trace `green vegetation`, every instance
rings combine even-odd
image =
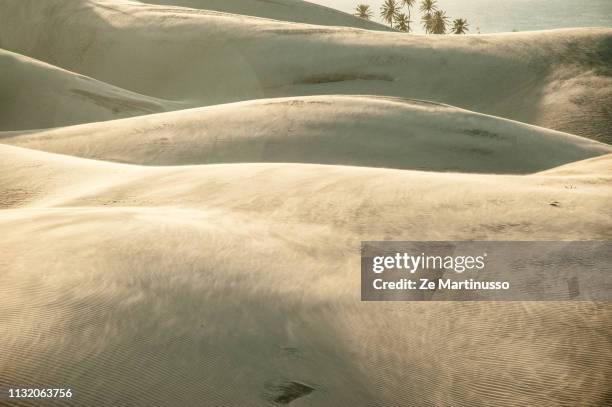
[[[373,13],[371,10],[369,5],[363,4],[358,4],[355,11],[354,15],[361,18],[368,20],[370,20],[373,15]]]
[[[453,34],[466,34],[469,30],[469,26],[466,19],[460,18],[454,20],[452,29],[451,30]]]
[[[380,14],[381,18],[393,28],[393,23],[399,13],[400,7],[396,0],[386,0],[381,7],[381,10]]]
[[[460,18],[454,19],[451,26],[449,15],[448,17],[445,11],[438,8],[437,0],[421,0],[419,11],[422,13],[421,20],[422,25],[426,34],[466,34],[469,30],[469,25],[466,18]],[[403,32],[411,32],[411,16],[412,8],[416,6],[417,0],[385,0],[380,10],[380,15],[383,21],[391,26],[391,27]],[[372,18],[372,12],[369,5],[365,4],[358,4],[356,8],[355,15],[368,20]],[[402,11],[406,7],[406,13]]]
[[[400,25],[398,25],[398,29],[401,31],[407,32],[411,32],[411,26],[410,28],[411,18],[411,10],[412,8],[415,4],[417,0],[401,0],[401,5],[402,7],[406,7],[408,14],[404,22],[402,17],[400,20],[403,21],[401,24],[402,27],[406,27],[403,31],[400,27]],[[400,14],[403,15],[403,13]]]
[[[447,34],[447,28],[449,24],[449,17],[446,16],[446,12],[442,10],[436,10],[433,14],[430,23],[430,32],[434,34]]]
[[[395,19],[396,29],[403,32],[409,32],[411,31],[409,18],[406,14],[402,13],[400,13],[395,16]]]
[[[423,13],[422,20],[423,27],[426,33],[433,33],[432,28],[433,23],[434,15],[437,9],[436,0],[423,0],[420,7],[420,11]]]

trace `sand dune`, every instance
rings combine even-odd
[[[592,175],[602,173],[606,173],[612,171],[612,162],[609,158],[609,156],[603,156],[575,163],[568,164],[546,171],[544,171],[540,174],[549,175],[575,176],[578,175]]]
[[[607,304],[563,303],[366,304],[359,301],[358,281],[353,272],[359,264],[358,245],[361,239],[533,239],[577,238],[609,239],[612,228],[609,204],[612,172],[585,173],[578,177],[465,175],[351,167],[286,164],[241,164],[171,167],[144,167],[92,161],[1,145],[0,176],[4,209],[0,239],[4,304],[0,358],[9,377],[32,381],[34,372],[46,372],[36,380],[67,382],[80,389],[81,404],[118,403],[117,395],[130,395],[130,405],[169,405],[179,400],[182,405],[265,405],[277,399],[288,382],[304,383],[313,390],[300,405],[343,405],[418,406],[427,403],[439,405],[513,405],[570,404],[601,405],[610,371],[606,332],[611,308]],[[22,188],[30,198],[6,202],[7,190]],[[22,357],[25,345],[29,355],[46,353],[46,358]],[[486,356],[494,342],[494,358]],[[612,154],[597,160],[612,162]],[[581,353],[561,351],[580,347]],[[573,166],[591,166],[591,160]]]
[[[612,311],[610,302],[400,302],[366,303],[360,301],[360,241],[371,240],[612,240],[612,147],[592,140],[610,141],[612,29],[582,29],[482,36],[417,36],[336,26],[364,26],[362,21],[306,3],[287,0],[157,0],[200,10],[122,0],[0,0],[0,49],[0,105],[0,131],[0,149],[0,390],[9,387],[72,387],[76,396],[60,405],[89,406],[470,406],[598,406],[609,405],[612,371],[609,329]]]
[[[197,106],[268,97],[326,94],[367,94],[406,97],[445,103],[475,111],[516,120],[609,142],[610,110],[612,103],[612,80],[610,76],[610,49],[612,29],[574,29],[545,32],[453,37],[449,36],[430,37],[291,23],[167,6],[152,6],[126,1],[58,1],[23,0],[6,2],[0,20],[0,47],[24,54],[135,92],[159,98],[185,101]]]
[[[282,389],[294,382],[309,386],[313,391],[291,405],[314,406],[344,405],[371,406],[474,405],[606,405],[605,390],[611,373],[607,332],[611,307],[605,303],[446,303],[364,304],[354,295],[359,289],[349,271],[358,266],[358,252],[336,258],[354,245],[338,232],[311,226],[279,225],[246,217],[226,217],[219,213],[162,208],[66,209],[9,211],[1,219],[0,247],[8,254],[1,258],[4,308],[0,326],[0,361],[4,367],[0,382],[5,385],[7,379],[35,382],[68,383],[80,391],[75,405],[104,405],[161,406],[173,405],[270,406],[283,395]],[[240,256],[230,249],[239,247]]]
[[[375,97],[326,96],[301,98],[269,99],[144,116],[108,123],[94,123],[48,131],[0,136],[0,142],[19,146],[81,157],[147,165],[177,165],[240,162],[292,162],[449,171],[503,173],[529,173],[551,168],[562,164],[612,152],[611,146],[562,133],[486,116],[447,106],[425,102]]]
[[[390,31],[389,27],[352,16],[337,10],[300,0],[174,0],[148,0],[141,3],[177,6],[209,10],[267,18],[278,20],[330,26],[344,26],[375,30]]]
[[[55,127],[87,122],[113,119],[177,109],[181,104],[167,102],[150,97],[139,95],[41,62],[18,54],[0,50],[0,89],[2,93],[0,101],[0,130],[18,130]]]
[[[3,232],[0,238],[4,314],[0,315],[1,384],[18,379],[27,383],[68,383],[80,392],[75,405],[189,406],[210,405],[269,406],[284,393],[280,389],[292,382],[302,383],[314,390],[291,405],[313,406],[348,405],[366,406],[479,405],[605,405],[611,370],[608,331],[611,308],[608,303],[447,303],[363,304],[356,295],[359,288],[350,271],[358,267],[358,252],[352,250],[356,241],[333,229],[281,224],[216,212],[158,208],[106,208],[9,210],[0,221]]]
[[[398,240],[411,231],[432,236],[448,234],[447,238],[491,238],[502,232],[506,238],[517,238],[537,231],[539,239],[551,238],[562,233],[568,237],[584,235],[593,238],[611,237],[611,211],[607,203],[612,186],[609,164],[612,159],[610,154],[599,159],[607,165],[604,171],[588,172],[579,177],[546,176],[546,173],[526,176],[439,173],[341,166],[290,164],[238,164],[168,167],[145,167],[88,160],[2,145],[1,184],[7,190],[23,189],[23,198],[3,201],[4,208],[73,206],[166,207],[224,210],[297,224],[317,224],[347,228],[368,238],[381,237],[386,233],[398,234]],[[572,166],[591,168],[593,161],[587,160]],[[550,202],[558,202],[559,206],[551,206]],[[399,211],[398,207],[411,208]]]

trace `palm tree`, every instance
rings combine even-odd
[[[469,29],[469,25],[466,19],[460,18],[459,19],[455,19],[453,23],[453,27],[451,29],[452,33],[457,34],[466,34]]]
[[[393,22],[399,11],[399,7],[396,0],[386,0],[381,7],[381,16],[384,21],[390,24],[391,28],[393,28]]]
[[[410,24],[411,22],[406,14],[402,13],[400,13],[395,17],[395,21],[396,27],[399,31],[405,32],[409,32],[411,31]]]
[[[422,0],[420,10],[423,14],[422,23],[426,33],[431,33],[432,31],[433,14],[438,10],[436,0]]]
[[[447,27],[449,23],[449,17],[446,16],[446,12],[441,10],[436,10],[433,14],[431,20],[431,33],[436,34],[446,34],[447,30]]]
[[[422,0],[420,8],[420,11],[425,14],[431,14],[437,10],[437,1],[435,0]]]
[[[400,4],[403,6],[407,6],[406,7],[408,11],[408,20],[412,19],[411,18],[411,8],[415,5],[416,1],[417,0],[400,0]]]
[[[371,10],[369,5],[364,4],[361,4],[357,5],[356,10],[354,14],[355,16],[368,20],[373,16],[373,14]]]
[[[430,14],[424,14],[422,18],[422,25],[424,29],[426,34],[427,34],[431,33],[432,17],[432,15]]]

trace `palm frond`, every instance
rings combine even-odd
[[[437,1],[435,0],[422,0],[421,4],[420,9],[421,12],[427,14],[431,14],[437,10]]]
[[[469,29],[469,25],[466,19],[460,18],[453,20],[453,26],[450,30],[455,34],[466,34]]]
[[[381,12],[380,14],[382,19],[392,27],[393,27],[393,23],[395,18],[399,12],[399,6],[396,0],[386,0],[381,7]]]
[[[404,32],[410,32],[411,30],[410,24],[411,22],[407,15],[403,13],[399,13],[395,18],[395,25],[398,30]]]
[[[431,20],[430,32],[434,34],[446,34],[448,27],[449,22],[449,18],[444,10],[438,10],[433,13]]]
[[[354,15],[361,18],[368,20],[370,20],[373,15],[369,5],[363,4],[359,4],[356,8]]]

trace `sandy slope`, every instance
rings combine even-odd
[[[611,210],[606,202],[612,189],[610,166],[612,155],[576,163],[548,172],[527,176],[439,173],[356,167],[292,164],[238,164],[168,167],[147,167],[88,160],[5,145],[1,145],[0,181],[5,191],[22,189],[22,198],[12,198],[10,193],[3,194],[2,207],[7,208],[73,206],[172,207],[201,209],[212,207],[296,223],[311,223],[340,226],[378,236],[396,230],[399,238],[412,230],[425,235],[448,233],[456,238],[471,236],[476,239],[494,236],[503,231],[507,238],[514,238],[530,231],[536,232],[539,239],[565,234],[569,238],[583,234],[592,238],[610,237]],[[588,169],[575,176],[567,170]],[[561,178],[555,171],[564,171],[567,175]],[[399,210],[400,206],[410,207],[411,211]],[[550,202],[558,202],[560,206],[550,206]],[[592,173],[593,163],[599,163]]]
[[[294,162],[449,171],[503,173],[530,173],[598,155],[612,152],[612,147],[585,139],[545,129],[478,114],[448,106],[416,101],[376,97],[325,96],[300,98],[268,99],[144,116],[109,123],[103,122],[24,134],[0,135],[0,142],[30,148],[82,157],[147,165],[176,165],[239,162]]]
[[[583,175],[592,175],[600,173],[606,173],[612,171],[612,162],[610,161],[608,156],[602,156],[581,162],[577,164],[573,163],[565,165],[542,172],[541,174],[550,175],[570,176]]]
[[[612,29],[591,29],[485,36],[436,38],[303,24],[118,0],[0,0],[0,46],[60,66],[68,71],[10,52],[0,52],[0,129],[27,129],[0,133],[0,389],[10,386],[73,387],[77,398],[57,405],[94,406],[277,406],[287,404],[288,388],[309,386],[290,406],[604,406],[612,402],[611,304],[586,302],[424,303],[364,303],[359,300],[360,241],[369,240],[612,240],[612,155],[608,146],[569,134],[500,118],[506,117],[610,141],[610,65]],[[288,0],[228,2],[214,4],[242,14],[283,12]],[[356,21],[297,1],[300,12],[282,19],[333,24]],[[31,129],[82,122],[88,124],[45,130]],[[212,105],[151,115],[142,113]],[[472,111],[435,103],[446,102]]]
[[[612,103],[612,79],[610,72],[612,29],[575,29],[546,32],[453,37],[449,36],[431,37],[299,24],[166,6],[152,6],[120,0],[111,1],[5,0],[0,18],[0,47],[25,54],[133,91],[160,98],[183,100],[197,106],[268,97],[323,94],[369,94],[406,97],[441,102],[468,109],[610,142],[610,107]]]
[[[179,6],[253,16],[285,21],[332,26],[344,26],[375,30],[390,31],[389,27],[370,21],[360,19],[337,10],[300,0],[180,0],[148,0],[141,3]]]
[[[0,130],[13,130],[45,128],[95,121],[108,120],[175,109],[182,105],[178,103],[171,103],[153,98],[136,94],[50,65],[18,54],[0,50]]]
[[[299,381],[316,390],[292,405],[483,405],[602,404],[611,373],[606,328],[612,311],[607,304],[575,303],[366,304],[358,300],[359,241],[363,239],[552,239],[610,239],[612,227],[610,155],[594,160],[607,166],[591,173],[592,160],[571,165],[582,173],[577,176],[498,176],[447,174],[351,167],[286,164],[243,164],[172,167],[140,167],[85,160],[0,145],[0,181],[3,210],[0,244],[4,306],[0,360],[8,377],[45,382],[68,382],[81,390],[81,404],[127,402],[131,405],[169,405],[179,400],[181,405],[268,405],[285,381]],[[11,191],[21,189],[21,198],[11,198]]]
[[[210,210],[193,211],[174,208],[68,208],[7,211],[0,220],[0,241],[4,311],[0,316],[0,363],[4,367],[0,383],[68,383],[79,392],[74,405],[187,406],[272,406],[282,384],[293,381],[309,385],[314,391],[291,406],[443,406],[606,405],[605,388],[609,388],[611,372],[608,330],[612,310],[609,303],[560,302],[554,303],[443,303],[364,304],[358,300],[359,284],[354,272],[359,267],[357,238],[333,228],[258,219]],[[505,238],[504,232],[485,231],[487,235]],[[549,229],[547,224],[535,223],[532,228]],[[405,231],[404,237],[424,235]],[[524,231],[521,238],[533,238]]]

